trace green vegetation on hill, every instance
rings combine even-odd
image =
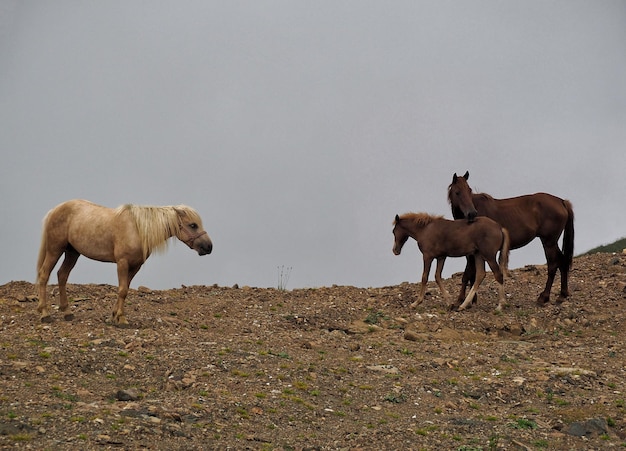
[[[584,253],[583,255],[588,255],[598,253],[610,253],[614,252],[621,253],[626,247],[626,236],[612,243],[596,247]]]

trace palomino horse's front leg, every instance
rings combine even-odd
[[[119,285],[118,290],[118,295],[113,314],[113,322],[114,324],[123,326],[128,325],[124,310],[124,305],[132,279],[141,267],[142,265],[129,267],[127,260],[120,260],[117,262],[118,278]]]
[[[420,293],[417,301],[416,301],[410,305],[411,308],[415,308],[423,302],[425,294],[426,288],[427,283],[430,270],[433,259],[431,258],[428,259],[424,258],[424,265],[421,282]]]
[[[458,312],[466,309],[471,302],[479,287],[486,274],[485,269],[483,257],[475,256],[474,260],[475,260],[476,275],[474,283],[463,303],[458,307]]]

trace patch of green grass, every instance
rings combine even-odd
[[[509,423],[508,426],[513,428],[516,429],[536,429],[538,424],[534,421],[529,419],[523,418],[518,418],[515,422]]]
[[[368,324],[374,325],[378,324],[381,319],[387,320],[390,318],[382,312],[380,311],[376,311],[378,312],[373,312],[369,314],[368,315],[365,319],[364,322]]]

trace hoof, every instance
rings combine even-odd
[[[64,320],[67,321],[73,321],[74,319],[74,314],[72,313],[66,313],[64,316]]]
[[[421,301],[417,301],[410,304],[410,308],[417,308],[417,306],[418,306],[423,302]]]
[[[43,323],[52,323],[52,317],[49,315],[44,315],[46,316],[42,316],[40,320],[42,324]]]
[[[125,316],[121,316],[117,317],[113,316],[112,321],[113,325],[120,328],[129,328],[130,326]]]

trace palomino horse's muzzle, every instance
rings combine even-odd
[[[213,248],[212,242],[208,236],[208,234],[205,230],[195,233],[191,233],[184,228],[180,229],[187,235],[187,239],[181,239],[188,247],[197,251],[199,255],[206,255],[211,253]],[[200,242],[196,243],[199,238],[205,236],[207,237]]]

